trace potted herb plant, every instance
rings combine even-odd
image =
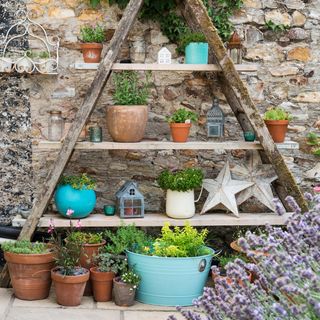
[[[130,269],[129,271],[125,272],[120,276],[113,279],[115,304],[119,306],[126,307],[132,306],[134,303],[136,292],[137,289],[140,282],[140,276]]]
[[[96,195],[94,189],[97,186],[94,180],[85,174],[77,176],[63,176],[60,180],[55,193],[55,202],[57,209],[62,216],[73,219],[85,218],[87,216],[92,212],[95,206],[96,202]],[[72,210],[72,215],[68,214],[70,211],[67,210]]]
[[[98,302],[104,302],[112,300],[112,294],[113,280],[115,276],[127,269],[127,261],[126,256],[114,254],[106,252],[102,252],[94,257],[94,262],[95,266],[90,268],[90,278],[92,286],[94,299]]]
[[[171,117],[167,117],[167,120],[170,126],[171,133],[173,141],[176,142],[186,142],[188,138],[190,130],[192,123],[192,121],[196,121],[198,118],[197,114],[184,108],[180,108],[174,112]]]
[[[179,44],[178,51],[180,53],[185,53],[185,64],[208,64],[208,44],[205,37],[202,33],[187,32],[181,39]]]
[[[170,172],[169,170],[164,170],[159,176],[157,181],[161,189],[166,190],[166,213],[169,217],[179,219],[187,219],[192,217],[195,213],[194,193],[194,189],[201,187],[203,179],[203,172],[199,169],[192,168],[188,168],[183,170],[174,172]]]
[[[105,30],[101,26],[97,25],[95,26],[84,26],[80,28],[81,35],[81,39],[83,43],[81,43],[81,47],[83,55],[84,63],[99,63],[101,59],[101,54],[103,47],[102,43],[105,41]]]
[[[149,95],[149,74],[146,73],[146,81],[140,81],[138,72],[134,71],[123,71],[114,74],[113,79],[115,87],[113,98],[115,105],[107,107],[107,124],[108,130],[113,140],[117,142],[140,142],[143,138],[148,118],[148,111],[147,102]]]
[[[25,240],[15,242],[11,241],[2,243],[1,247],[4,252],[4,257],[8,265],[9,272],[14,293],[17,298],[24,300],[37,300],[44,299],[48,297],[51,284],[50,270],[54,267],[54,256],[46,244],[37,242],[33,243]]]
[[[274,107],[270,109],[265,112],[264,116],[264,120],[267,127],[275,143],[281,143],[284,141],[288,126],[289,122],[291,118],[290,114],[283,109],[279,107]]]

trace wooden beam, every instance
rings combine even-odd
[[[294,197],[302,210],[308,210],[307,204],[292,174],[288,168],[282,156],[278,150],[264,122],[251,98],[248,90],[237,71],[225,48],[216,28],[214,27],[205,7],[201,0],[182,0],[184,6],[189,13],[194,22],[205,36],[210,46],[214,53],[217,63],[222,68],[222,73],[226,83],[233,89],[235,99],[238,101],[236,107],[245,114],[251,126],[255,132],[262,146],[269,161],[273,165],[278,176],[279,181],[284,187],[287,194]]]

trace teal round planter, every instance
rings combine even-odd
[[[197,257],[183,258],[173,258],[150,256],[133,253],[128,251],[127,254],[129,266],[137,273],[141,276],[141,282],[138,288],[136,297],[137,301],[147,304],[166,306],[188,306],[192,305],[192,300],[202,295],[205,284],[207,280],[214,252],[211,248],[212,254]]]
[[[67,218],[75,219],[79,219],[87,217],[93,210],[95,206],[96,202],[96,195],[94,190],[88,190],[84,189],[80,190],[76,190],[69,185],[59,185],[57,188],[54,199],[55,199],[55,203],[58,210],[61,215]],[[70,217],[66,215],[68,209],[74,210],[74,213]]]
[[[188,64],[208,64],[208,43],[201,42],[197,43],[198,42],[192,42],[187,45],[185,49],[185,63]]]

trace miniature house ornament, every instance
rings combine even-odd
[[[224,115],[220,107],[219,106],[219,100],[216,98],[214,98],[212,108],[208,111],[207,116],[207,131],[208,137],[223,137],[224,135],[224,121],[225,123]]]
[[[165,47],[163,47],[158,53],[158,64],[171,64],[171,56],[172,56],[170,51]]]
[[[120,215],[120,218],[144,218],[144,198],[138,189],[136,182],[131,181],[127,181],[119,190],[116,194],[117,206],[117,210]]]
[[[241,40],[239,34],[235,31],[232,35],[228,43],[227,44],[228,54],[235,64],[241,64],[242,62],[242,45]]]

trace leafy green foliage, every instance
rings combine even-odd
[[[67,241],[79,242],[83,244],[97,244],[102,243],[103,240],[102,233],[93,233],[77,231],[73,231],[75,232],[70,233],[68,237],[67,236]]]
[[[98,254],[98,255],[94,257],[94,263],[97,267],[97,269],[101,272],[114,272],[116,275],[123,272],[127,270],[128,266],[126,256],[124,255],[117,255],[105,252],[103,254],[103,252]]]
[[[186,223],[184,227],[176,227],[170,228],[170,224],[166,223],[161,230],[161,235],[154,243],[154,251],[153,255],[157,256],[168,257],[192,257],[210,254],[211,250],[205,247],[206,238],[208,234],[208,230],[206,229],[199,231],[191,226],[189,223]]]
[[[179,44],[177,48],[177,52],[181,54],[184,54],[186,46],[193,42],[206,42],[206,38],[205,38],[204,34],[200,33],[196,33],[189,31],[181,36],[179,42]]]
[[[180,108],[174,112],[172,116],[166,118],[169,123],[186,123],[186,121],[197,121],[198,118],[197,114],[184,108]]]
[[[291,118],[290,114],[283,109],[279,107],[275,107],[266,111],[264,115],[264,120],[291,120],[292,116]]]
[[[43,51],[41,52],[40,52],[38,56],[39,56],[40,59],[48,59],[50,56],[48,52],[47,51]]]
[[[7,241],[2,243],[1,246],[2,250],[6,252],[14,253],[19,254],[40,254],[49,252],[49,250],[46,244],[44,243],[35,242],[33,243],[29,241],[25,240],[20,240],[22,241]]]
[[[126,272],[121,275],[121,281],[132,286],[132,289],[136,289],[138,286],[141,280],[140,276],[133,271],[131,270]]]
[[[241,254],[233,254],[231,255],[225,255],[219,256],[219,266],[224,269],[228,263],[233,262],[237,259],[240,259],[244,261],[244,262],[248,262],[248,260],[245,255]]]
[[[143,105],[147,104],[147,102],[149,95],[149,83],[150,73],[146,73],[146,81],[139,81],[139,73],[135,71],[124,71],[113,74],[113,81],[115,85],[115,91],[113,95],[113,100],[116,105]]]
[[[104,28],[98,25],[94,26],[96,27],[86,26],[81,27],[80,32],[81,30],[81,40],[86,43],[101,43],[105,41],[105,32]]]
[[[92,8],[95,8],[100,4],[101,0],[90,0],[90,4]]]
[[[83,173],[82,175],[78,176],[73,175],[67,176],[66,175],[61,178],[59,182],[59,185],[71,185],[71,187],[77,190],[83,190],[83,189],[87,190],[91,190],[95,189],[96,185],[96,184],[95,180],[87,176],[87,174]]]
[[[312,153],[317,156],[320,156],[320,135],[314,132],[310,132],[307,136],[307,143],[313,147],[312,149]]]
[[[273,31],[278,32],[284,31],[290,28],[290,26],[288,25],[280,24],[276,24],[271,20],[270,20],[265,23],[266,28]]]
[[[158,177],[157,181],[161,189],[167,190],[170,189],[170,190],[183,192],[195,189],[196,188],[201,187],[204,175],[200,169],[188,168],[183,170],[175,172],[171,172],[168,170],[164,170]]]

